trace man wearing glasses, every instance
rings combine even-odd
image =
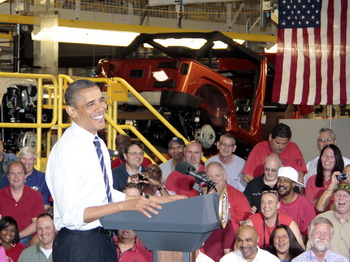
[[[327,145],[332,144],[336,145],[336,138],[335,134],[333,130],[329,128],[321,128],[318,133],[317,141],[317,145],[320,152],[323,148],[323,147]],[[307,170],[308,173],[304,176],[304,184],[306,185],[307,181],[309,178],[317,173],[317,165],[319,157],[318,155],[316,158],[308,162],[306,166]],[[344,166],[346,166],[350,164],[350,159],[343,156]]]
[[[125,184],[127,183],[128,177],[145,171],[145,167],[142,165],[144,158],[143,146],[140,142],[136,141],[131,141],[129,145],[125,148],[124,155],[125,162],[119,167],[112,170],[113,180],[113,186],[115,189],[120,191]]]
[[[264,165],[264,172],[261,176],[254,179],[249,182],[244,192],[244,193],[248,200],[251,206],[251,210],[253,214],[260,211],[260,202],[262,191],[266,190],[270,190],[272,189],[277,190],[277,185],[276,187],[278,171],[282,165],[282,161],[279,155],[275,153],[272,153],[265,158]]]
[[[242,175],[242,171],[245,164],[245,160],[234,154],[237,147],[236,145],[236,141],[232,134],[227,133],[222,135],[217,143],[217,149],[219,150],[219,154],[212,157],[206,161],[205,166],[212,162],[218,162],[222,164],[225,168],[225,172],[227,173],[227,180],[228,184],[232,186],[242,192],[243,192],[245,188],[247,183],[243,180]]]

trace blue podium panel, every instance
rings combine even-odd
[[[133,229],[137,235],[149,250],[156,250],[175,251],[190,252],[198,249],[206,239],[210,236],[211,232],[219,227],[218,211],[220,194],[216,193],[176,201],[162,204],[162,208],[157,215],[153,215],[152,218],[148,218],[139,212],[135,211],[127,211],[109,215],[101,218],[101,223],[105,229]]]

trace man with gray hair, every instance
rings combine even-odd
[[[321,261],[325,261],[348,262],[349,259],[341,255],[330,250],[331,240],[333,236],[334,232],[333,224],[326,218],[322,217],[316,217],[311,223],[309,227],[309,240],[311,248],[307,250],[292,260],[292,262]]]
[[[334,230],[334,236],[331,240],[331,245],[330,250],[340,254],[347,257],[350,257],[350,240],[349,236],[350,228],[350,185],[347,183],[340,183],[334,190],[334,195],[333,193],[334,201],[334,207],[333,209],[320,214],[316,217],[322,217],[327,219],[332,222]]]
[[[18,157],[19,161],[23,163],[26,169],[25,180],[25,185],[31,187],[31,188],[40,192],[43,198],[45,211],[49,208],[51,204],[49,201],[50,193],[45,180],[45,173],[41,172],[34,168],[36,161],[36,152],[33,148],[29,147],[23,147],[19,152]],[[0,189],[5,187],[9,185],[9,182],[7,176],[3,176],[0,181]]]
[[[336,145],[336,136],[333,130],[329,128],[321,128],[318,133],[317,140],[317,145],[320,152],[323,148],[323,147],[327,145],[332,144]],[[310,161],[306,164],[307,172],[307,173],[304,177],[304,184],[306,185],[307,181],[309,178],[317,173],[317,165],[319,157],[318,155],[316,158]],[[350,159],[343,156],[344,166],[350,164]]]
[[[242,171],[245,165],[245,160],[234,154],[237,148],[236,141],[233,135],[229,133],[224,133],[220,138],[216,145],[219,152],[218,154],[208,159],[205,164],[206,166],[212,162],[219,162],[223,165],[228,176],[227,179],[228,184],[229,184],[240,191],[243,192],[247,184],[243,179]]]

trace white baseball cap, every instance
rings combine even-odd
[[[304,184],[303,184],[298,181],[298,177],[299,177],[298,173],[293,167],[287,166],[289,167],[280,167],[278,171],[278,177],[285,177],[290,179],[294,182],[295,182],[297,186],[301,187],[305,187]]]

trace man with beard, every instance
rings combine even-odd
[[[167,189],[173,191],[179,195],[184,195],[188,197],[193,197],[198,196],[198,185],[193,177],[186,175],[182,174],[175,169],[168,177],[165,184]],[[191,141],[186,145],[184,152],[185,161],[195,167],[196,171],[204,171],[205,167],[201,163],[201,159],[203,155],[202,147],[200,143],[196,141]]]
[[[292,262],[298,262],[321,261],[326,261],[347,262],[350,260],[346,257],[332,251],[330,249],[331,240],[334,234],[333,224],[327,219],[322,217],[316,217],[312,222],[309,227],[309,234],[310,246],[312,247],[292,260]]]
[[[236,234],[236,242],[235,247],[236,245],[237,250],[230,253],[221,258],[220,262],[245,262],[260,261],[277,262],[281,261],[278,258],[267,251],[263,250],[258,247],[259,237],[254,227],[245,225],[239,228]]]
[[[294,186],[304,187],[304,185],[298,182],[298,173],[294,168],[290,167],[281,167],[278,171],[277,189],[280,197],[280,207],[279,212],[285,213],[293,218],[297,224],[303,236],[306,238],[308,231],[308,227],[316,215],[315,208],[312,202],[303,196],[293,191]]]
[[[350,228],[350,185],[347,183],[342,183],[335,188],[334,193],[334,209],[320,214],[316,217],[322,217],[327,219],[332,222],[334,229],[334,235],[330,241],[331,245],[330,250],[340,254],[347,257],[350,257],[350,240],[349,236]]]

